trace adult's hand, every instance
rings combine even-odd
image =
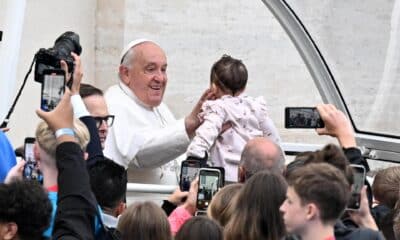
[[[183,192],[178,188],[168,197],[168,201],[173,204],[177,206],[181,205],[184,198],[187,198],[189,194],[187,191]]]
[[[374,219],[371,214],[368,201],[367,192],[367,187],[363,185],[362,191],[361,189],[360,208],[356,211],[349,211],[350,218],[360,227],[362,227],[369,228],[374,230],[379,231]]]
[[[9,131],[11,129],[9,128],[5,127],[7,128],[0,128],[0,130],[4,133]]]
[[[202,121],[198,116],[201,111],[201,108],[204,102],[208,100],[212,100],[215,99],[215,95],[213,91],[211,89],[207,89],[202,95],[198,102],[196,104],[192,111],[185,119],[185,123],[186,131],[190,138],[194,137],[195,131],[200,125]]]
[[[5,177],[4,183],[8,184],[9,183],[13,181],[14,179],[21,180],[22,180],[23,176],[23,172],[24,168],[26,162],[24,160],[20,160],[15,166],[11,168],[7,174],[6,179]]]
[[[46,112],[40,109],[36,110],[37,115],[47,123],[50,128],[55,132],[59,129],[64,128],[68,128],[73,129],[73,111],[70,99],[71,97],[71,93],[69,89],[65,87],[65,92],[61,100],[55,109],[49,112]],[[77,142],[74,136],[67,135],[63,135],[56,139],[59,143],[67,141],[72,141]]]
[[[199,180],[197,177],[191,184],[190,189],[188,194],[187,199],[183,205],[184,208],[193,215],[196,211],[196,203],[197,199],[198,185]]]
[[[319,135],[328,135],[337,138],[340,144],[343,148],[356,147],[356,142],[354,132],[351,124],[349,120],[344,113],[337,109],[334,105],[330,104],[321,104],[317,105],[317,109],[326,127],[317,129],[316,130]]]
[[[71,53],[71,54],[74,59],[74,69],[73,78],[71,78],[71,75],[69,71],[68,66],[64,60],[60,61],[61,68],[66,72],[66,82],[69,83],[69,81],[72,81],[71,89],[71,95],[75,95],[79,94],[80,86],[81,81],[83,76],[83,69],[80,57],[76,54],[72,52]]]

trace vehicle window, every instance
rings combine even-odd
[[[319,48],[336,80],[357,129],[361,131],[395,135],[400,136],[400,100],[400,53],[400,2],[392,0],[385,1],[359,0],[354,1],[350,4],[345,1],[337,1],[333,0],[321,1],[314,0],[302,1],[288,0],[287,2],[296,13],[303,23]]]
[[[225,53],[242,60],[248,68],[249,76],[247,94],[254,96],[265,96],[270,116],[278,127],[284,142],[323,143],[332,139],[317,136],[314,130],[288,130],[284,128],[284,107],[289,106],[314,106],[322,101],[314,82],[298,52],[280,24],[261,1],[234,1],[205,1],[200,1],[177,5],[166,1],[159,4],[149,4],[145,1],[126,1],[127,9],[135,9],[125,12],[126,24],[124,37],[127,41],[138,36],[135,28],[140,32],[146,32],[148,38],[158,40],[165,48],[168,58],[168,86],[165,96],[166,101],[177,117],[182,117],[188,114],[204,89],[209,86],[209,78],[211,65]],[[146,17],[151,13],[157,13],[150,17]]]

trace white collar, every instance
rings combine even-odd
[[[128,86],[120,80],[119,82],[119,86],[120,88],[124,93],[138,104],[145,108],[150,110],[154,110],[155,107],[152,107],[142,102]]]

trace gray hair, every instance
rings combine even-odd
[[[274,142],[265,139],[265,141],[269,141],[272,147],[273,148],[269,147],[270,151],[265,151],[264,143],[268,142],[249,142],[245,147],[242,153],[240,161],[240,165],[244,167],[246,180],[247,179],[256,173],[265,170],[269,170],[273,172],[282,173],[284,169],[285,163],[285,157],[281,147]]]

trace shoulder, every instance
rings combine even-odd
[[[105,92],[105,96],[107,97],[112,95],[117,94],[120,92],[121,92],[119,87],[118,84],[117,84],[110,86]]]
[[[216,113],[219,114],[224,113],[225,111],[224,109],[228,106],[227,102],[228,102],[225,98],[221,98],[221,99],[212,100],[208,100],[203,103],[202,107],[202,111],[206,114]]]

